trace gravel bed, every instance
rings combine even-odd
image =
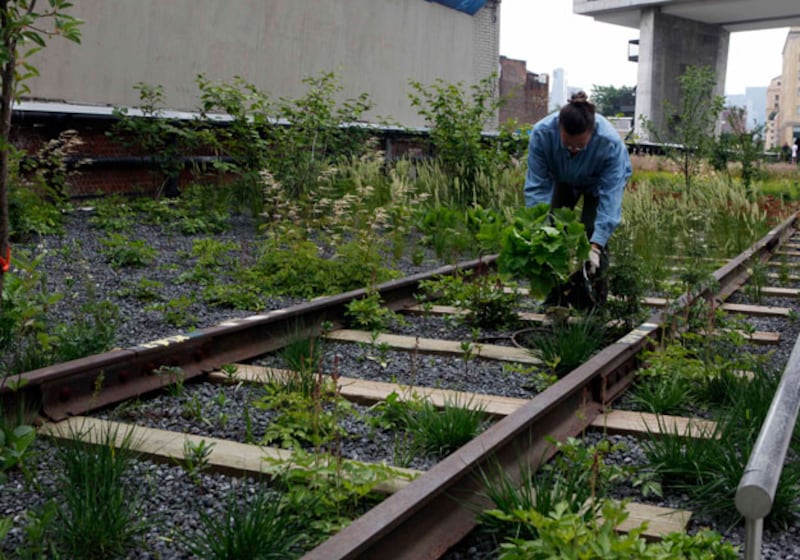
[[[89,291],[118,305],[122,321],[118,330],[117,346],[129,347],[183,332],[168,324],[158,311],[146,311],[138,300],[118,295],[121,289],[143,278],[163,283],[163,297],[169,299],[183,296],[196,300],[197,287],[177,282],[179,274],[195,265],[187,255],[197,237],[172,234],[154,226],[137,225],[125,234],[158,249],[158,264],[144,269],[113,270],[105,261],[100,240],[105,234],[90,227],[87,212],[77,211],[67,217],[65,236],[48,236],[21,248],[48,255],[42,263],[50,290],[67,294],[52,312],[63,320],[73,315]],[[384,352],[372,346],[326,342],[325,369],[345,376],[524,398],[533,396],[524,373],[495,362],[431,355]],[[191,535],[198,527],[200,512],[221,516],[228,493],[235,487],[252,493],[262,482],[219,475],[203,475],[199,486],[179,466],[141,461],[133,474],[145,496],[142,517],[160,521],[146,537],[144,546],[128,558],[180,559],[189,557],[180,535]],[[169,393],[132,407],[103,411],[101,415],[123,421],[144,421],[153,427],[245,440],[247,435],[241,421],[241,408],[260,395],[257,388],[188,382],[178,402]],[[42,438],[35,443],[37,452],[28,468],[33,480],[18,470],[11,471],[0,495],[0,517],[13,516],[15,526],[1,548],[10,555],[21,541],[25,511],[40,506],[55,490],[58,465],[51,445]],[[343,448],[345,456],[360,460],[393,462],[394,436],[371,429],[356,417],[346,427],[353,435]],[[775,368],[784,365],[800,331],[800,324],[790,319],[751,318],[747,321],[758,330],[782,332],[779,347],[753,346],[747,350],[768,353]],[[462,340],[473,335],[470,328],[436,317],[416,317],[395,332],[415,336]],[[300,302],[289,298],[274,298],[262,309],[245,312],[206,307],[195,301],[188,311],[196,318],[191,328],[204,328],[235,318]],[[795,523],[786,531],[764,533],[763,558],[800,559],[800,524]],[[497,557],[491,541],[475,533],[446,555],[449,560]],[[239,216],[231,219],[231,228],[216,238],[236,241],[245,252],[256,236],[252,220]],[[632,438],[622,438],[629,450],[611,459],[629,464],[642,464],[641,452]],[[252,437],[262,434],[270,415],[265,410],[253,416]],[[765,297],[762,304],[798,308],[797,299]],[[202,402],[202,416],[191,419],[184,411],[193,397]],[[509,344],[508,333],[483,333],[485,343]],[[418,267],[403,263],[403,271],[409,274],[438,266],[431,258]],[[279,355],[261,357],[256,363],[274,367],[286,367]],[[742,527],[723,532],[731,542],[742,543]],[[409,467],[427,469],[436,459],[418,457]],[[667,496],[660,504],[681,508],[681,496]],[[713,520],[695,519],[692,527],[713,526]],[[737,293],[730,301],[747,302],[746,297]]]

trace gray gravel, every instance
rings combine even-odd
[[[164,233],[159,227],[138,225],[128,234],[158,249],[158,265],[146,269],[112,270],[101,255],[100,233],[89,226],[86,213],[77,212],[68,218],[65,236],[41,238],[27,247],[32,251],[49,255],[42,263],[51,290],[68,294],[54,309],[55,317],[68,318],[85,298],[86,287],[119,306],[122,319],[118,332],[117,346],[126,347],[177,334],[182,330],[168,325],[158,311],[144,311],[141,302],[117,295],[121,288],[143,277],[164,283],[166,299],[185,296],[196,300],[196,287],[175,282],[178,274],[194,265],[186,256],[195,237]],[[331,343],[326,345],[326,368],[336,368],[340,375],[525,398],[531,396],[524,374],[495,362],[442,357],[389,352],[363,345]],[[191,535],[197,528],[200,511],[220,516],[226,495],[235,487],[253,491],[258,482],[205,474],[199,486],[178,466],[141,461],[132,475],[148,482],[139,485],[144,497],[145,517],[160,520],[131,558],[187,558],[186,549],[177,535]],[[245,441],[246,435],[240,412],[245,403],[258,399],[258,389],[191,382],[177,401],[169,394],[138,406],[102,412],[106,417],[139,422],[146,418],[150,426]],[[0,516],[13,516],[15,526],[2,546],[8,554],[21,542],[25,511],[37,508],[56,490],[52,447],[41,439],[36,444],[37,452],[29,466],[30,480],[20,471],[11,471],[0,495]],[[374,430],[356,416],[346,424],[351,436],[343,447],[344,455],[356,459],[392,463],[395,458],[394,435]],[[797,321],[761,318],[749,320],[757,330],[780,331],[783,337],[778,349],[754,346],[755,352],[772,352],[770,360],[777,368],[784,364],[800,331]],[[413,319],[401,330],[404,334],[462,340],[470,336],[470,330],[435,317]],[[788,531],[764,534],[763,558],[786,559],[800,558],[800,524],[795,523]],[[469,558],[494,558],[491,541],[475,534],[446,556],[451,560]],[[193,328],[203,328],[252,313],[208,308],[196,302],[189,311],[196,317]],[[223,237],[245,245],[252,243],[256,233],[251,220],[236,217]],[[614,460],[635,464],[644,461],[634,439],[624,438],[630,451]],[[258,438],[269,420],[268,411],[253,414],[252,436]],[[202,402],[202,417],[191,418],[185,413],[186,403],[195,397]],[[766,298],[764,304],[797,308],[797,300]],[[280,367],[286,366],[278,355],[259,358],[258,364]],[[265,309],[275,309],[299,302],[286,298],[275,298]],[[408,466],[424,469],[432,465],[436,458],[420,457]],[[735,543],[742,543],[742,529],[725,532],[726,538]],[[681,496],[667,496],[663,503],[680,508]],[[417,268],[406,265],[408,273],[438,265],[430,260]],[[713,520],[697,520],[696,524],[713,525]],[[509,342],[500,338],[486,342],[505,344]],[[359,413],[368,413],[366,407],[357,407]],[[494,336],[510,333],[485,333]]]

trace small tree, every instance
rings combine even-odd
[[[37,0],[0,0],[0,77],[2,84],[0,99],[0,260],[0,305],[2,304],[3,276],[8,267],[10,256],[9,235],[10,229],[8,208],[9,174],[10,157],[13,147],[10,141],[12,101],[28,90],[23,82],[27,79],[38,75],[37,69],[26,60],[46,46],[46,40],[59,35],[76,43],[80,42],[79,26],[83,21],[65,13],[73,5],[65,0],[47,0],[45,10],[36,11]]]
[[[635,101],[635,87],[631,86],[622,86],[618,88],[613,86],[603,86],[593,85],[591,95],[592,102],[596,105],[597,111],[606,116],[613,116],[621,114],[625,116],[632,116],[634,113]]]
[[[663,143],[674,143],[675,147],[668,147],[665,152],[668,158],[676,162],[682,171],[687,192],[689,193],[693,177],[699,172],[703,159],[711,154],[715,141],[714,136],[717,120],[724,106],[724,97],[713,94],[713,89],[716,84],[714,71],[709,67],[688,66],[683,75],[678,78],[681,91],[680,107],[676,110],[667,100],[665,104],[666,130],[657,130],[653,123],[645,119],[643,124],[656,140]]]
[[[473,193],[472,190],[480,173],[492,175],[497,152],[494,147],[484,142],[482,134],[486,126],[495,115],[502,102],[495,94],[497,76],[493,74],[470,87],[471,97],[467,96],[462,83],[450,84],[439,79],[430,87],[415,81],[409,82],[414,92],[409,94],[411,105],[417,108],[419,114],[426,119],[432,128],[430,138],[436,152],[436,156],[446,172],[459,179],[461,184],[466,187],[457,200],[466,206],[472,202],[488,206],[488,201],[483,199],[490,193]]]
[[[749,196],[750,195],[752,182],[758,176],[760,157],[764,149],[764,144],[762,134],[764,126],[760,125],[748,130],[746,123],[746,110],[741,107],[732,107],[729,112],[728,120],[733,132],[730,136],[730,144],[735,158],[742,163],[741,176],[742,182]]]

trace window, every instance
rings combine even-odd
[[[800,106],[797,106],[796,109],[796,114],[799,115],[800,115]]]

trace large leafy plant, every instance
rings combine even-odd
[[[529,281],[530,294],[535,297],[545,297],[550,290],[566,281],[579,262],[587,258],[590,246],[582,223],[578,220],[575,212],[566,208],[552,209],[545,203],[532,207],[520,209],[515,215],[511,224],[504,232],[502,248],[498,258],[498,266],[500,271]]]

